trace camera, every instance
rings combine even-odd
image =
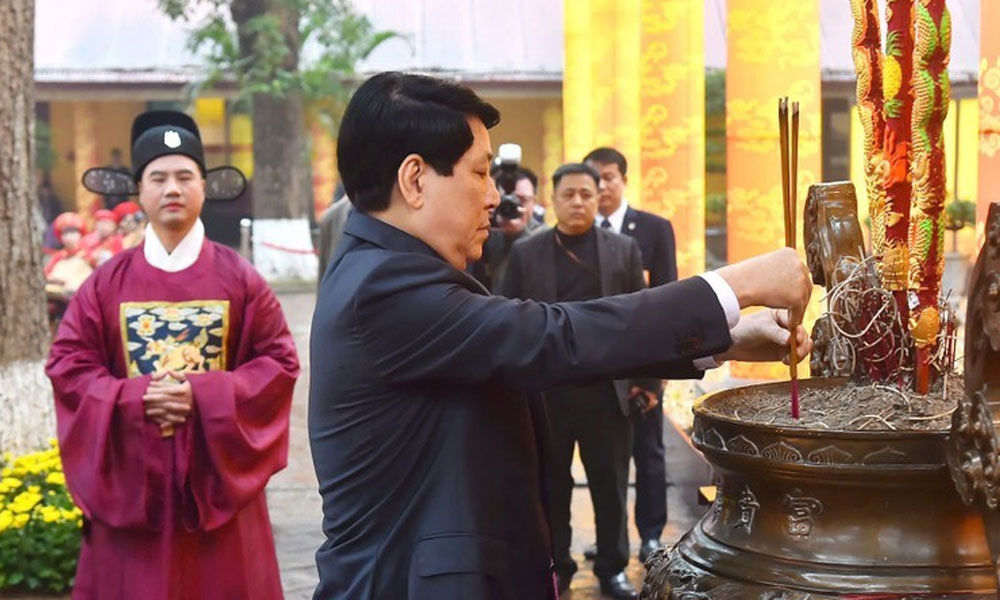
[[[517,144],[506,143],[499,146],[496,160],[497,169],[495,178],[500,194],[500,199],[497,207],[491,217],[491,225],[495,227],[499,226],[499,219],[512,220],[523,217],[523,208],[519,199],[514,193],[517,181],[517,172],[520,165],[522,153],[521,147]]]

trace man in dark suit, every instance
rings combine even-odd
[[[731,323],[730,295],[738,307],[756,304],[801,311],[812,292],[807,270],[793,250],[786,249],[720,269],[715,283],[700,276],[651,290],[591,301],[555,304],[515,301],[491,295],[463,270],[479,256],[499,194],[488,175],[491,151],[488,129],[499,121],[499,112],[462,85],[417,75],[382,73],[361,84],[349,103],[340,126],[337,163],[353,208],[339,249],[320,287],[311,335],[310,442],[323,503],[325,541],[316,554],[320,581],[314,597],[323,600],[460,600],[539,600],[554,598],[549,532],[542,497],[540,449],[546,447],[544,411],[524,393],[532,387],[550,388],[586,378],[699,377],[695,359],[777,360],[790,339],[781,310],[766,310]],[[794,330],[801,357],[812,347],[803,328]]]
[[[600,175],[600,190],[597,221],[600,227],[635,239],[639,244],[646,281],[649,287],[664,285],[677,280],[675,240],[672,226],[669,221],[657,215],[631,207],[624,196],[627,182],[627,160],[620,152],[612,148],[601,147],[592,151],[584,158],[584,162],[594,167]],[[632,454],[636,467],[635,484],[636,496],[634,518],[640,538],[639,558],[642,563],[661,545],[660,537],[667,522],[667,479],[663,433],[662,386],[653,391],[643,391],[648,401],[647,410],[635,412],[633,416],[633,439]]]
[[[318,269],[317,286],[321,281],[334,255],[340,242],[346,222],[351,210],[351,204],[346,195],[341,195],[324,211],[319,220],[318,226],[319,230]]]
[[[659,380],[613,380],[609,378],[550,389],[545,393],[550,423],[549,520],[552,531],[554,562],[560,590],[566,589],[577,566],[569,551],[571,539],[570,510],[574,482],[570,474],[575,448],[578,444],[594,507],[597,535],[597,551],[593,569],[604,594],[619,600],[628,600],[638,597],[623,573],[629,559],[626,497],[631,438],[630,416],[632,398],[645,396],[631,392],[640,387],[654,394],[659,390]],[[577,163],[562,166],[553,173],[554,205],[557,227],[514,244],[507,271],[498,292],[507,297],[550,303],[587,300],[645,289],[639,248],[634,240],[594,226],[598,195],[599,175],[591,166]]]

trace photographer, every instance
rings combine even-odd
[[[545,229],[545,225],[533,218],[538,180],[534,172],[527,168],[519,166],[520,158],[520,147],[513,144],[502,144],[499,150],[499,157],[490,174],[501,194],[500,203],[492,216],[489,237],[483,246],[483,258],[472,266],[472,275],[494,294],[504,275],[512,246],[518,240]]]

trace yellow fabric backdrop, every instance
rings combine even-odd
[[[821,181],[821,117],[819,4],[817,0],[774,0],[764,3],[754,0],[728,0],[727,25],[728,52],[726,81],[728,258],[731,263],[784,246],[783,213],[777,111],[778,97],[786,96],[800,104],[799,160],[797,193],[799,213],[797,227],[801,251],[801,214],[809,185]],[[788,369],[781,365],[753,365],[738,363],[732,366],[733,376],[751,378],[788,378]],[[806,324],[808,330],[820,311],[818,299],[822,293],[818,288]],[[800,376],[808,372],[804,363],[799,370]]]
[[[564,14],[565,57],[562,101],[563,111],[563,135],[564,157],[566,161],[580,160],[593,146],[596,130],[600,127],[608,127],[607,123],[598,123],[595,108],[598,96],[605,93],[604,88],[613,86],[615,78],[611,66],[607,65],[608,76],[595,79],[594,75],[595,69],[591,59],[595,38],[607,37],[608,24],[603,24],[604,35],[597,35],[596,26],[592,26],[592,0],[566,0]]]
[[[551,209],[551,175],[557,168],[565,162],[564,154],[563,127],[563,110],[560,100],[546,100],[543,110],[543,126],[542,149],[543,157],[542,172],[538,173],[539,185],[536,191],[538,201],[546,207],[546,222],[550,225],[554,224],[554,213]]]
[[[641,36],[640,126],[641,140],[642,208],[668,218],[673,224],[677,245],[678,277],[688,277],[703,272],[705,265],[705,90],[704,39],[704,4],[699,0],[647,1],[642,3]]]
[[[979,79],[979,149],[977,231],[977,238],[981,242],[985,220],[989,203],[1000,201],[1000,123],[1000,37],[997,33],[1000,22],[1000,2],[991,0],[982,2],[980,9],[980,33],[981,55]]]
[[[248,179],[252,179],[254,170],[252,144],[253,146],[253,132],[252,119],[249,114],[230,112],[229,117],[229,132],[230,156],[231,164],[241,170]]]
[[[314,118],[308,126],[309,130],[311,150],[311,169],[314,210],[318,218],[331,203],[338,179],[336,156],[336,140],[328,128]]]
[[[194,102],[192,115],[198,126],[205,154],[205,160],[207,168],[212,168],[226,164],[227,149],[226,144],[226,101],[222,98],[197,98]]]
[[[564,160],[574,162],[599,145],[614,146],[629,160],[627,199],[631,205],[659,214],[673,221],[677,242],[679,275],[683,278],[703,271],[704,263],[704,9],[702,0],[567,0],[565,14],[565,65],[562,115]],[[546,150],[546,169],[552,154]],[[555,114],[547,112],[547,123]]]
[[[101,165],[98,150],[98,136],[97,116],[98,110],[95,102],[77,102],[72,105],[73,109],[73,160],[76,185],[75,196],[76,211],[84,217],[90,228],[93,224],[94,212],[103,207],[103,198],[83,188],[82,178],[87,169]]]

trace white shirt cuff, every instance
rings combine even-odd
[[[734,292],[731,287],[720,275],[713,271],[710,271],[697,275],[706,281],[711,287],[724,311],[729,329],[732,330],[738,323],[740,319],[740,308],[738,300]]]
[[[693,360],[693,365],[695,369],[705,371],[717,368],[721,366],[721,364],[717,362],[713,356],[707,356]]]

